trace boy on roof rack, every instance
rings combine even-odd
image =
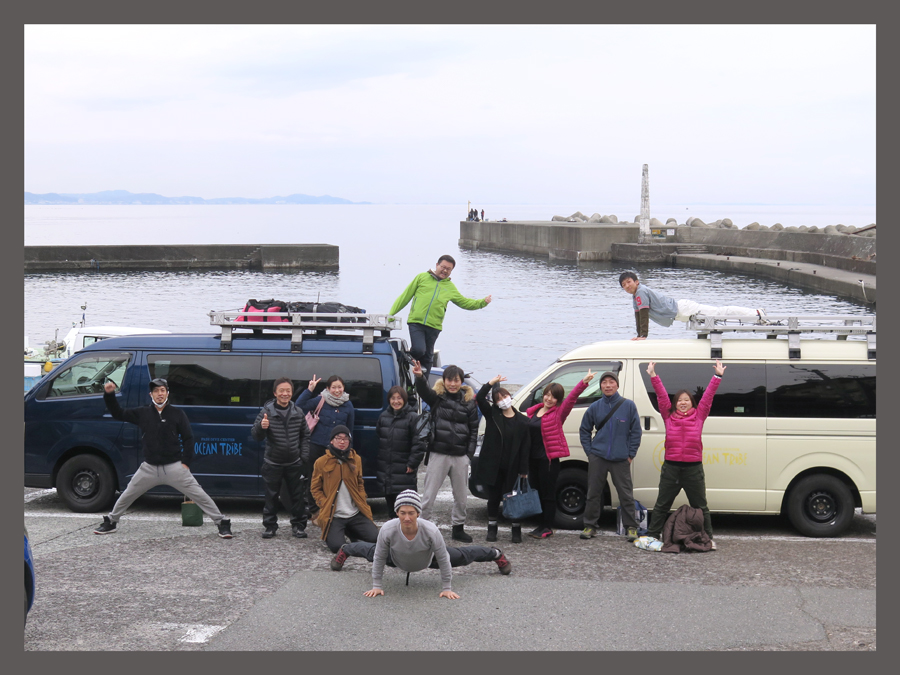
[[[757,322],[763,325],[767,324],[765,311],[761,309],[755,309],[739,306],[714,306],[701,304],[689,299],[674,300],[640,282],[636,273],[632,271],[625,271],[619,277],[619,285],[631,295],[636,322],[637,336],[631,340],[642,340],[648,337],[649,323],[650,319],[662,326],[670,326],[674,320],[688,322],[692,316],[699,314],[723,317],[757,317]]]

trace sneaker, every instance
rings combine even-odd
[[[533,531],[529,533],[529,537],[530,536],[537,539],[544,539],[553,536],[553,530],[549,528],[545,527],[540,527],[542,528],[537,528]]]
[[[711,540],[711,550],[714,551],[717,549],[716,544],[714,540]]]
[[[627,533],[626,537],[629,542],[635,541],[638,537],[637,529],[632,527],[627,529]]]
[[[308,538],[308,535],[304,528],[293,524],[292,529],[292,535],[297,538]]]
[[[218,531],[218,536],[222,538],[229,539],[234,538],[230,528],[231,523],[230,519],[221,519],[217,525]]]
[[[266,527],[265,531],[261,534],[262,538],[269,539],[275,537],[277,528],[273,527]]]
[[[117,524],[114,522],[112,522],[108,516],[104,516],[103,521],[98,527],[93,530],[93,533],[99,535],[104,534],[115,533]]]
[[[337,553],[333,559],[330,564],[332,571],[341,571],[343,566],[349,555],[344,551],[344,547],[342,546]]]
[[[591,527],[585,527],[580,535],[580,539],[587,540],[593,538],[596,534],[595,528]]]
[[[493,549],[497,552],[498,556],[494,561],[495,561],[501,574],[504,575],[509,575],[511,572],[511,564],[505,556],[500,549]]]

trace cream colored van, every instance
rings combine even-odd
[[[642,429],[641,446],[632,465],[635,498],[649,509],[655,504],[664,450],[665,429],[646,368],[651,359],[670,396],[682,388],[695,392],[697,401],[713,375],[714,349],[721,345],[721,359],[727,367],[703,430],[703,457],[709,506],[712,512],[785,514],[800,533],[813,537],[836,536],[847,528],[857,506],[867,513],[876,512],[876,369],[873,340],[815,339],[789,343],[786,339],[734,338],[713,342],[708,339],[610,341],[584,346],[567,353],[514,395],[514,404],[520,411],[540,401],[544,385],[556,381],[568,392],[590,369],[595,373],[616,371],[620,382],[619,394],[636,402]],[[557,487],[558,527],[581,528],[587,486],[587,461],[578,435],[585,409],[601,396],[598,376],[582,394],[564,426],[571,455],[562,459]],[[619,505],[611,483],[605,498],[607,505]],[[682,491],[672,509],[687,502]],[[474,494],[484,491],[481,485],[472,485]]]

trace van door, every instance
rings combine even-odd
[[[766,507],[766,455],[765,365],[758,362],[729,362],[703,429],[703,457],[708,505],[712,511],[763,511]],[[631,383],[642,426],[642,443],[633,467],[634,496],[649,509],[655,504],[664,452],[665,428],[657,406],[656,395],[646,371],[649,361],[635,361]],[[689,390],[698,405],[714,373],[710,362],[673,362],[657,361],[655,369],[671,398],[680,389]],[[673,504],[673,509],[688,503],[683,491]]]
[[[261,356],[257,354],[222,352],[218,353],[148,353],[141,387],[148,390],[150,378],[164,378],[169,382],[169,401],[183,410],[190,421],[195,440],[195,456],[190,469],[202,487],[212,496],[262,496],[259,470],[261,459],[261,444],[252,439],[251,430],[261,404],[260,383]],[[153,492],[176,493],[171,487],[159,486]]]

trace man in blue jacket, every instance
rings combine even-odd
[[[589,461],[587,498],[583,519],[585,526],[580,538],[589,539],[595,536],[598,521],[602,507],[602,493],[609,473],[619,497],[623,523],[627,529],[628,542],[638,539],[631,472],[631,464],[639,448],[642,434],[637,408],[634,402],[618,394],[619,383],[616,373],[604,372],[600,379],[601,398],[590,405],[583,417],[580,429],[580,439],[585,453]]]

